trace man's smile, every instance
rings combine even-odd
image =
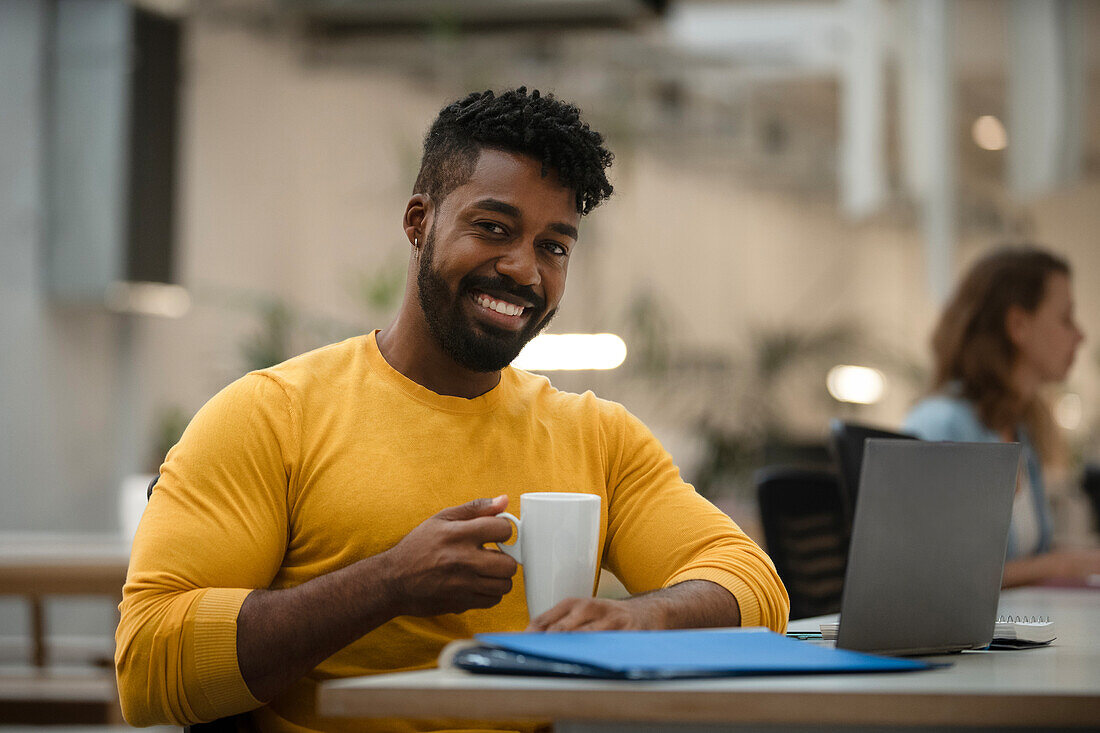
[[[517,330],[523,327],[529,319],[531,306],[510,301],[498,296],[492,296],[477,289],[469,292],[469,297],[477,307],[479,314],[495,326],[509,330]]]

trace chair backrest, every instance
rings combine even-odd
[[[790,596],[792,620],[837,612],[840,608],[850,532],[836,475],[829,472],[773,465],[756,471],[755,480],[766,548]]]
[[[857,499],[864,452],[864,443],[869,438],[918,439],[914,435],[886,430],[862,424],[835,419],[830,422],[830,446],[839,474],[843,503],[849,527],[853,518]]]
[[[1082,490],[1089,500],[1093,513],[1094,529],[1100,530],[1100,463],[1088,463],[1085,467],[1082,479]]]

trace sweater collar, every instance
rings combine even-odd
[[[410,379],[395,369],[385,360],[377,345],[377,335],[379,331],[375,330],[364,337],[364,346],[369,364],[372,370],[386,382],[415,400],[433,409],[446,412],[466,414],[483,413],[493,409],[499,402],[503,393],[512,388],[515,377],[512,367],[505,367],[501,373],[501,378],[497,385],[487,392],[474,398],[466,398],[448,395],[441,395]]]

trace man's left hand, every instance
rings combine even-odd
[[[594,598],[568,598],[532,620],[526,630],[535,632],[625,630],[639,630],[728,626],[739,626],[741,621],[739,607],[735,598],[722,586],[703,580],[689,580],[670,587],[621,600]]]
[[[659,603],[646,603],[644,597],[634,599],[618,600],[595,598],[574,598],[566,599],[530,622],[527,631],[581,631],[665,629]]]

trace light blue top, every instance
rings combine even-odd
[[[925,440],[965,442],[1003,442],[1002,437],[981,422],[971,402],[963,398],[944,395],[937,395],[923,400],[914,407],[905,419],[903,430]],[[1025,426],[1020,424],[1017,428],[1017,439],[1021,443],[1024,462],[1028,476],[1035,514],[1039,524],[1040,536],[1037,554],[1049,551],[1053,532],[1050,510],[1046,499],[1040,462]],[[1009,531],[1007,559],[1016,559],[1020,554],[1016,543],[1015,517]]]

